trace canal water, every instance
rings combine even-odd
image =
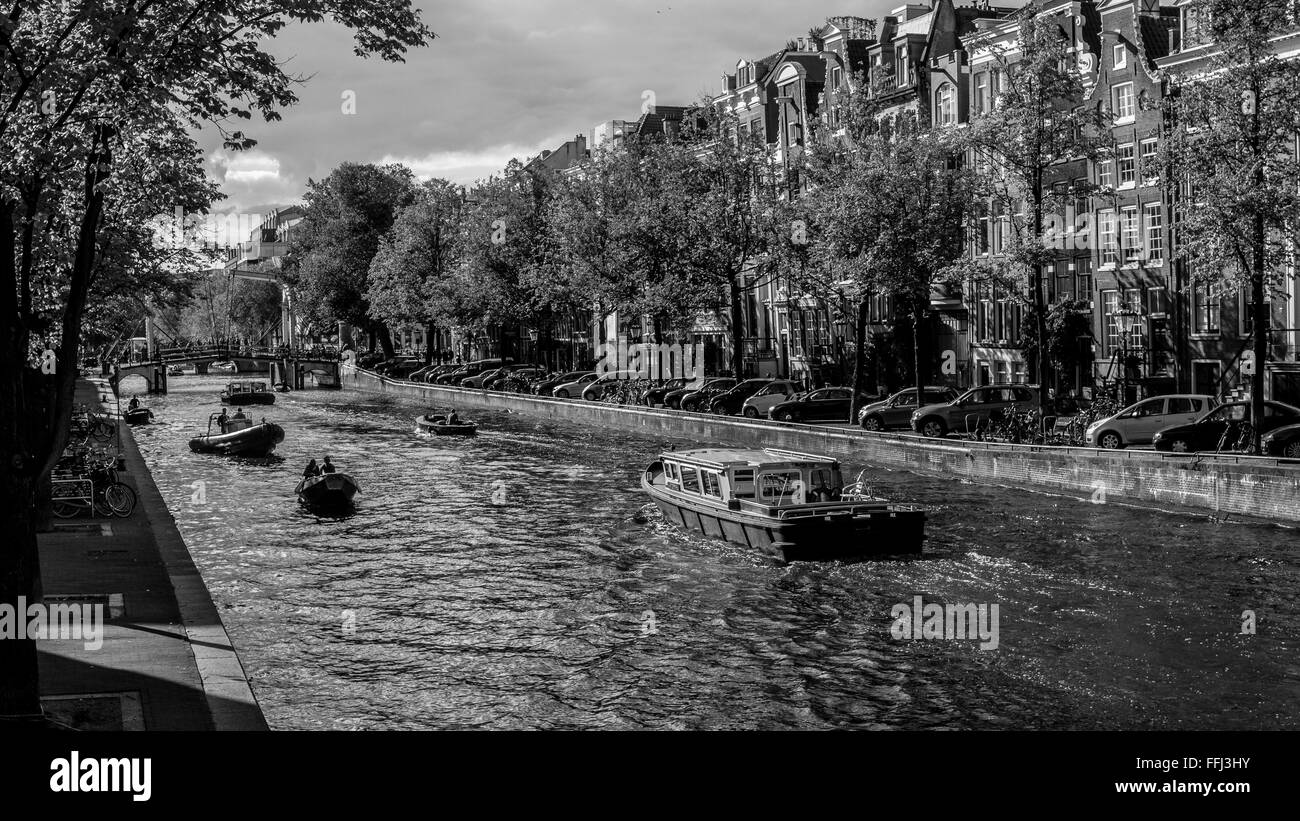
[[[272,460],[252,461],[191,454],[186,445],[218,407],[218,377],[170,379],[170,395],[150,400],[159,424],[135,430],[137,440],[238,649],[272,729],[522,728],[699,729],[847,728],[1300,728],[1300,540],[1293,529],[1106,504],[884,470],[875,470],[877,491],[932,507],[925,555],[918,560],[775,566],[737,546],[680,532],[665,523],[638,488],[639,472],[659,449],[700,444],[505,413],[475,413],[483,428],[475,439],[427,438],[413,432],[418,409],[387,398],[347,391],[280,394],[274,407],[251,410],[285,427],[287,437]],[[919,597],[923,603],[998,605],[997,649],[980,650],[980,640],[895,639],[891,609]],[[362,483],[356,512],[344,519],[320,518],[299,508],[292,490],[306,460],[326,455]]]

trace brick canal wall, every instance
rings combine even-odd
[[[1147,451],[1049,447],[946,440],[926,440],[908,436],[675,411],[435,386],[390,379],[345,365],[342,380],[345,387],[409,398],[433,406],[510,411],[598,426],[743,446],[775,447],[837,456],[850,467],[865,463],[1075,495],[1098,502],[1182,505],[1218,514],[1236,514],[1300,523],[1300,461],[1253,457],[1176,455]]]

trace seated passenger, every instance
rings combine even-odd
[[[323,462],[320,468],[322,474],[330,474],[336,472],[336,467],[332,464],[329,456],[325,456]]]

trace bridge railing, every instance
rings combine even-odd
[[[320,346],[291,347],[287,346],[248,346],[225,344],[210,344],[206,345],[180,346],[156,349],[153,360],[143,359],[132,361],[123,360],[121,364],[160,364],[177,363],[209,358],[226,359],[241,358],[263,360],[290,358],[297,359],[313,359],[329,361],[339,360],[340,356],[337,350]]]

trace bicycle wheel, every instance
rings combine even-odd
[[[104,494],[104,498],[110,508],[113,515],[125,518],[131,515],[137,502],[137,498],[133,489],[127,485],[119,482],[106,486]]]
[[[84,503],[64,500],[54,500],[51,504],[53,514],[57,517],[66,519],[76,517],[84,508]]]

